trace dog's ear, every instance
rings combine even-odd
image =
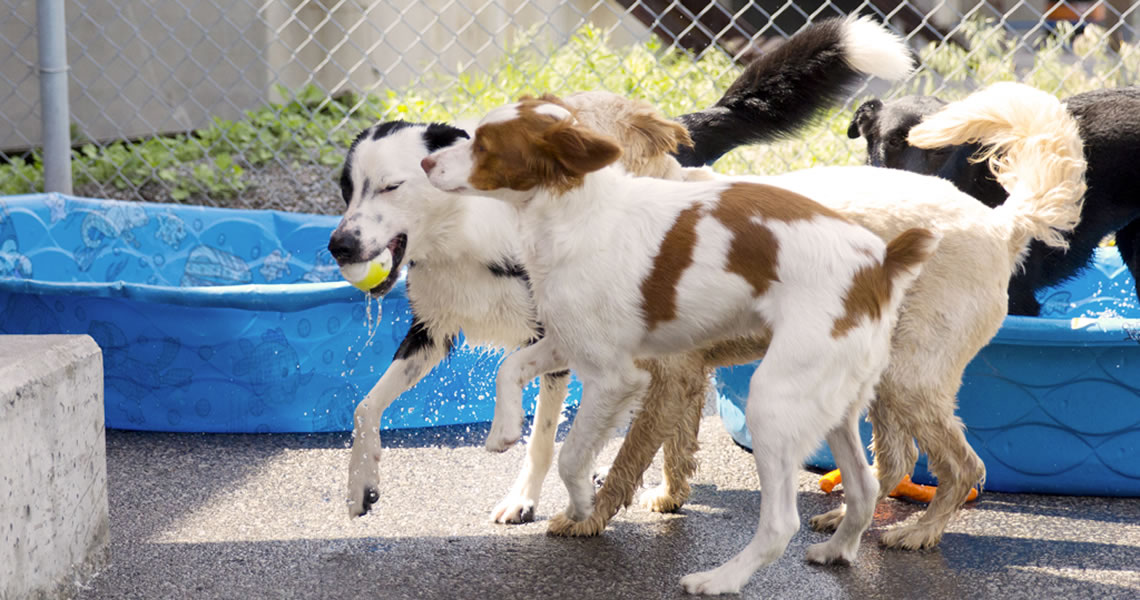
[[[581,127],[567,123],[551,128],[543,136],[548,151],[561,167],[571,175],[578,177],[601,169],[618,160],[622,153],[621,147],[609,137],[598,134]]]
[[[647,158],[675,152],[679,146],[693,147],[693,143],[688,130],[682,124],[666,119],[654,110],[649,110],[631,115],[628,126],[631,134],[631,146],[637,140],[641,141],[640,148],[643,158]]]
[[[864,135],[865,132],[869,130],[871,123],[876,120],[879,112],[884,105],[879,99],[872,99],[863,103],[857,108],[847,131],[847,134],[850,139],[856,139]]]
[[[429,153],[452,145],[460,139],[469,139],[469,135],[465,130],[443,123],[431,123],[425,130],[423,136],[426,148]]]
[[[528,94],[519,97],[518,102],[534,101],[553,104],[572,111],[568,105],[559,97],[550,93],[545,93],[537,97]]]

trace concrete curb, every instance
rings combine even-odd
[[[108,565],[110,536],[107,489],[103,401],[103,367],[101,350],[89,335],[47,335],[39,336],[0,336],[0,457],[0,564],[0,598],[70,598],[99,570]]]

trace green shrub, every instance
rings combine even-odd
[[[477,116],[520,95],[603,89],[652,102],[669,116],[694,111],[713,103],[741,70],[726,54],[711,51],[698,58],[664,47],[657,39],[623,48],[612,48],[604,31],[586,24],[564,45],[546,52],[530,37],[519,38],[487,73],[464,71],[457,77],[436,76],[398,90],[366,95],[347,93],[331,96],[313,85],[294,92],[278,86],[277,94],[290,100],[247,111],[238,121],[216,118],[209,127],[184,134],[151,138],[134,142],[118,141],[102,146],[87,142],[73,152],[73,176],[77,185],[94,182],[126,191],[153,184],[164,187],[177,202],[197,197],[213,200],[232,198],[247,187],[242,174],[275,161],[285,165],[309,164],[338,167],[345,148],[357,132],[376,121],[391,119],[425,121]],[[1097,88],[1131,84],[1140,72],[1140,52],[1135,45],[1124,45],[1118,54],[1111,50],[1103,30],[1090,26],[1074,40],[1072,26],[1059,23],[1056,35],[1040,36],[1029,68],[1016,69],[1014,53],[1025,53],[1025,42],[993,21],[974,20],[962,26],[971,49],[931,44],[920,50],[923,67],[906,82],[893,88],[894,96],[909,93],[937,94],[951,100],[992,81],[1017,79],[1062,96]],[[862,162],[862,144],[845,137],[850,108],[833,110],[802,135],[768,145],[739,149],[722,158],[715,167],[727,173],[772,173],[822,164],[849,164]],[[42,189],[42,163],[35,153],[27,160],[15,157],[0,166],[0,194],[19,194]]]

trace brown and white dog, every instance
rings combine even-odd
[[[820,168],[749,180],[807,195],[887,240],[912,227],[929,227],[944,235],[937,250],[906,295],[893,339],[890,361],[868,414],[875,430],[872,445],[881,502],[905,474],[912,471],[921,448],[940,484],[933,501],[918,519],[882,533],[879,541],[890,548],[917,549],[935,545],[972,486],[984,481],[985,467],[968,443],[954,409],[965,366],[997,332],[1006,314],[1008,281],[1033,238],[1060,249],[1081,215],[1085,168],[1078,125],[1055,97],[1024,85],[999,82],[929,117],[911,133],[913,143],[925,147],[971,142],[988,147],[997,159],[990,162],[1000,184],[1011,193],[1009,201],[991,210],[945,181],[898,170],[863,167]],[[649,398],[660,413],[636,417],[588,520],[551,530],[564,535],[595,535],[615,513],[632,501],[639,477],[663,443],[675,451],[674,461],[682,464],[683,449],[692,448],[696,433],[690,414],[700,406],[673,406],[690,398]],[[842,507],[811,519],[814,528],[832,530],[843,518]],[[740,341],[738,354],[762,351],[762,340]],[[708,362],[734,358],[734,354],[708,355]]]
[[[780,557],[800,524],[796,504],[796,473],[803,459],[826,437],[845,475],[848,511],[832,538],[809,549],[807,559],[819,563],[850,563],[872,517],[878,486],[862,453],[856,424],[889,360],[891,334],[904,293],[938,245],[939,236],[924,229],[910,229],[886,244],[875,234],[804,196],[769,185],[729,181],[681,182],[634,177],[615,165],[622,151],[614,141],[581,125],[561,101],[532,98],[494,110],[481,121],[473,138],[437,152],[421,161],[431,183],[443,191],[487,195],[518,209],[524,261],[546,337],[506,358],[498,373],[495,418],[487,443],[490,449],[509,447],[521,437],[523,384],[540,375],[572,367],[584,385],[580,408],[559,457],[559,471],[571,503],[558,519],[583,520],[592,512],[594,491],[590,476],[598,448],[623,415],[641,403],[651,378],[634,359],[698,350],[705,345],[751,333],[771,336],[766,356],[752,380],[747,417],[763,495],[760,525],[749,545],[720,568],[683,577],[682,586],[691,593],[713,594],[738,592],[756,570]]]

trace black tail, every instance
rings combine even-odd
[[[687,127],[694,143],[692,147],[683,147],[674,155],[684,167],[709,165],[737,146],[774,140],[792,133],[812,122],[823,110],[844,100],[848,89],[869,74],[889,79],[898,79],[908,74],[913,64],[913,56],[902,40],[877,24],[865,19],[833,18],[809,25],[776,49],[753,61],[713,107],[676,118]]]

